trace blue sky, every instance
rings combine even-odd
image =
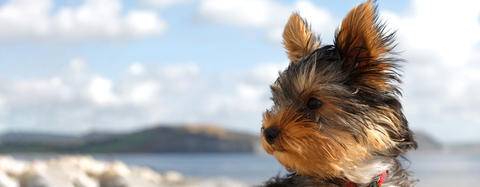
[[[127,39],[107,40],[102,39],[78,41],[52,41],[47,38],[41,41],[22,39],[11,42],[6,41],[8,45],[0,46],[3,53],[1,57],[2,62],[1,67],[2,74],[20,78],[27,76],[46,75],[60,69],[62,64],[66,64],[70,59],[80,56],[87,59],[92,68],[112,77],[118,76],[119,70],[123,69],[133,62],[138,61],[160,64],[195,61],[208,70],[219,71],[225,68],[243,68],[251,66],[260,61],[278,61],[285,60],[281,46],[278,41],[269,41],[263,37],[262,30],[245,28],[241,29],[227,25],[210,24],[201,18],[195,18],[199,14],[195,9],[199,2],[181,3],[161,8],[153,8],[147,2],[129,1],[122,1],[122,13],[135,9],[139,9],[153,11],[168,23],[168,28],[159,35],[152,35],[132,40]],[[317,1],[311,1],[331,11],[337,17],[342,17],[351,7],[363,1],[350,1],[341,2]],[[54,13],[65,6],[76,7],[81,6],[84,0],[70,0],[60,1],[56,0],[50,13]],[[381,4],[382,8],[401,11],[407,4],[403,1],[390,1]],[[286,5],[295,3],[293,1],[278,1]],[[1,0],[2,6],[10,2],[6,0]],[[13,62],[24,65],[14,65],[7,62]],[[219,52],[217,48],[224,48],[228,48]],[[242,51],[245,55],[238,55],[238,51]],[[45,59],[39,63],[37,59]],[[229,63],[222,63],[228,59]],[[214,59],[211,54],[215,54]]]
[[[280,30],[291,11],[298,11],[307,18],[326,44],[331,43],[333,32],[345,14],[360,1],[267,0],[247,1],[223,0],[55,0],[0,0],[0,84],[0,130],[21,130],[72,133],[82,133],[94,130],[113,130],[120,131],[136,129],[160,122],[169,123],[214,123],[230,128],[256,132],[259,127],[261,114],[270,104],[268,86],[275,78],[276,72],[287,66],[287,60],[281,45]],[[413,128],[430,132],[443,141],[465,141],[480,140],[480,119],[476,117],[480,112],[480,77],[480,43],[480,5],[475,2],[443,2],[414,0],[406,1],[385,0],[378,1],[381,15],[388,23],[389,28],[398,30],[400,47],[409,63],[405,69],[405,109]]]

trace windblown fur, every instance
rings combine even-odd
[[[309,27],[305,20],[295,13],[290,18],[283,33],[285,47],[291,63],[284,71],[280,72],[278,79],[271,85],[272,98],[274,105],[263,114],[261,143],[266,152],[274,156],[291,174],[287,176],[274,178],[265,184],[268,186],[342,186],[347,181],[366,185],[380,172],[387,170],[390,174],[384,186],[408,186],[412,184],[407,172],[403,170],[397,158],[410,149],[416,148],[416,144],[408,127],[408,123],[402,111],[402,106],[399,100],[400,94],[400,76],[398,72],[400,60],[393,51],[394,45],[394,33],[388,33],[383,23],[379,21],[374,2],[368,1],[351,10],[344,19],[336,32],[334,45],[323,45]]]

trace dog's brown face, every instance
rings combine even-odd
[[[321,45],[304,20],[297,13],[291,16],[284,29],[284,44],[291,62],[288,68],[281,73],[271,88],[274,106],[264,113],[261,142],[264,149],[289,170],[301,175],[315,176],[321,178],[335,178],[376,156],[395,157],[416,146],[409,129],[398,98],[399,90],[397,86],[400,81],[396,70],[398,61],[391,52],[393,47],[393,34],[385,34],[384,25],[377,20],[376,7],[369,1],[351,10],[342,23],[336,34],[334,45]]]

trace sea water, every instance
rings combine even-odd
[[[94,154],[93,157],[100,160],[108,161],[119,160],[129,165],[146,166],[160,172],[171,171],[177,171],[185,175],[198,178],[227,179],[231,179],[241,181],[250,184],[260,184],[272,176],[285,174],[286,172],[278,163],[275,159],[267,155],[245,154]],[[480,154],[415,153],[407,156],[409,162],[404,162],[406,167],[411,171],[413,176],[419,180],[416,186],[425,187],[435,186],[442,187],[453,186],[457,187],[478,186],[480,183]],[[25,160],[52,158],[60,155],[40,154],[20,154],[13,157]]]

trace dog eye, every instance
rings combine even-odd
[[[315,98],[310,98],[307,103],[307,107],[311,110],[314,110],[320,108],[323,104],[323,102]]]

